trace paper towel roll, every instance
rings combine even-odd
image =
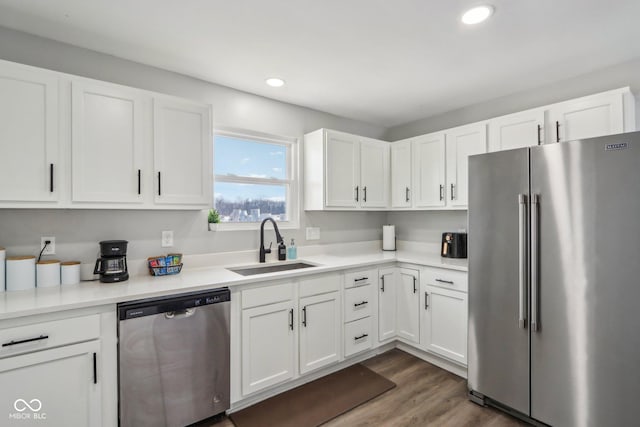
[[[11,291],[31,289],[35,288],[36,282],[35,256],[16,256],[6,258],[6,287],[7,291]]]
[[[395,225],[383,225],[383,251],[395,251],[396,249]]]
[[[5,249],[0,247],[0,293],[5,291],[5,263],[6,253]]]

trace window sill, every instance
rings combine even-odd
[[[216,229],[209,228],[209,231],[214,231],[218,232],[223,231],[260,231],[260,223],[218,223]],[[299,224],[295,223],[287,222],[279,222],[277,224],[279,230],[292,230],[299,229]],[[272,225],[267,225],[264,229],[269,229],[273,227]]]

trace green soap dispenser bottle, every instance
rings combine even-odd
[[[294,240],[292,237],[290,245],[288,248],[288,259],[293,260],[297,258],[297,248],[295,245]]]

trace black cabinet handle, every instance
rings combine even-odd
[[[362,335],[355,337],[354,336],[354,341],[357,341],[364,338],[368,337],[368,334],[364,333]]]
[[[416,278],[417,277],[413,276],[413,293],[416,293],[417,291],[416,282]]]
[[[138,195],[142,194],[141,193],[141,171],[139,168],[137,173],[138,185]]]
[[[452,202],[454,199],[454,194],[455,184],[451,183],[453,184],[450,184],[451,190],[451,195],[450,195]]]
[[[435,281],[437,282],[444,283],[452,285],[454,285],[454,282],[452,281],[440,279],[436,278]]]
[[[385,292],[385,275],[382,275],[381,278],[382,283],[381,290],[383,292]]]
[[[355,201],[359,201],[359,188],[357,185],[355,188]]]
[[[429,295],[426,291],[425,293],[425,307],[424,305],[425,310],[427,310],[429,306],[428,301],[428,297]]]
[[[358,307],[368,304],[368,301],[363,301],[359,303],[354,303],[354,307]]]
[[[54,191],[54,165],[52,162],[50,165],[50,192],[53,193]]]
[[[444,200],[444,185],[440,184],[439,187],[440,202]]]
[[[367,186],[363,187],[363,202],[366,202],[367,200],[367,187],[365,187]]]
[[[50,337],[47,335],[40,335],[39,337],[35,337],[21,340],[17,340],[17,341],[13,340],[9,342],[5,343],[2,344],[2,347],[7,347],[15,345],[27,343],[42,340],[47,339]]]
[[[541,125],[538,124],[537,127],[537,139],[538,145],[540,145],[542,144],[541,135]]]
[[[293,307],[289,312],[289,327],[292,332],[294,327],[293,323],[294,319],[293,318]]]
[[[161,173],[159,170],[158,175],[158,196],[161,196]]]
[[[408,202],[409,202],[410,198],[409,200],[409,187],[406,187],[405,194],[405,201]]]
[[[94,381],[93,379],[94,384],[97,384],[97,355],[94,351],[93,356],[93,375]]]
[[[354,282],[358,282],[368,280],[368,277],[361,277],[363,278],[355,279],[354,278]]]
[[[556,142],[560,142],[560,138],[559,131],[560,125],[559,121],[556,121]]]
[[[302,308],[303,318],[302,323],[305,328],[307,325],[306,307],[306,306]]]

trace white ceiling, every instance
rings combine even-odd
[[[393,126],[578,75],[640,56],[640,0],[490,0],[497,10],[489,21],[474,27],[466,27],[459,23],[461,12],[479,2],[474,0],[110,0],[0,0],[0,25],[177,72],[260,95],[384,126]],[[269,88],[263,80],[271,76],[281,76],[288,84],[282,88]]]

